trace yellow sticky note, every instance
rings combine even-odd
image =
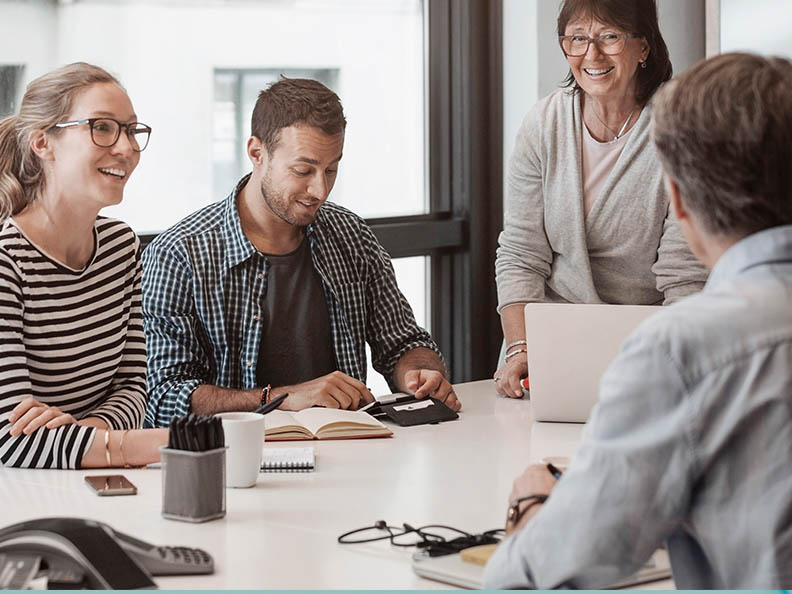
[[[463,561],[474,563],[480,565],[485,565],[497,547],[497,544],[488,544],[468,548],[461,551],[460,556]]]

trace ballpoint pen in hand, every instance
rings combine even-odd
[[[285,400],[289,393],[285,393],[280,395],[269,402],[263,405],[253,412],[264,415],[274,410]]]
[[[546,466],[548,470],[556,479],[556,480],[560,479],[563,473],[556,466],[551,463],[547,463]]]

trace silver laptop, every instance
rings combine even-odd
[[[660,306],[531,303],[525,306],[525,320],[531,403],[534,420],[560,422],[586,422],[598,398],[600,377],[617,354],[622,343],[642,321],[659,310]]]
[[[421,577],[468,589],[483,589],[483,580],[484,566],[479,564],[463,560],[459,554],[436,557],[431,557],[418,550],[413,556],[412,567],[414,572]],[[605,587],[604,589],[631,587],[638,584],[671,578],[671,571],[669,558],[666,549],[658,549],[641,569],[630,577]]]

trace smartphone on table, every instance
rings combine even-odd
[[[97,475],[95,476],[85,476],[85,483],[100,496],[131,495],[137,494],[137,487],[132,483],[123,475]]]

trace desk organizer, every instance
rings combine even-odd
[[[160,447],[162,468],[162,514],[164,518],[196,523],[224,517],[226,513],[225,486],[225,447],[200,452],[172,449],[164,446]]]

